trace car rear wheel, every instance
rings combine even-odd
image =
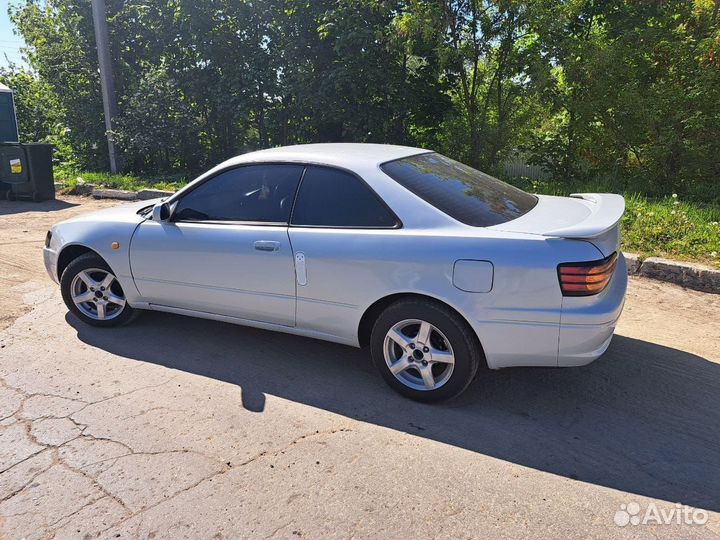
[[[87,324],[100,327],[110,327],[117,326],[127,323],[135,316],[136,312],[126,301],[124,291],[110,268],[102,258],[95,254],[88,253],[77,258],[68,265],[61,276],[61,290],[64,302],[70,311]]]
[[[371,353],[375,364],[388,384],[406,397],[425,402],[444,400],[456,396],[466,389],[475,376],[483,356],[479,343],[472,330],[458,314],[444,305],[430,301],[412,299],[400,301],[391,305],[382,312],[375,323],[371,335]]]

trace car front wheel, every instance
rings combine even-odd
[[[428,402],[452,398],[466,389],[475,376],[483,356],[479,343],[471,328],[457,313],[442,304],[418,299],[409,299],[392,304],[382,312],[374,325],[371,335],[371,352],[374,362],[388,384],[402,394],[412,399]]]
[[[72,261],[63,272],[61,278],[61,290],[64,301],[69,310],[84,322],[90,325],[102,327],[109,327],[118,326],[129,322],[137,312],[127,304],[124,292],[112,271],[105,261],[96,254],[89,253],[81,256]]]

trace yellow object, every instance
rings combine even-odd
[[[16,174],[18,174],[22,173],[22,164],[20,159],[11,159],[10,162],[11,173]]]
[[[119,249],[120,245],[118,242],[112,242],[111,245],[112,249]]]

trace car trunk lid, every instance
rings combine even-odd
[[[566,197],[548,196],[542,195],[538,196],[538,204],[529,212],[517,219],[489,228],[509,232],[516,232],[554,237],[588,240],[607,256],[618,250],[620,237],[618,224],[625,210],[624,197],[613,194],[581,193]]]

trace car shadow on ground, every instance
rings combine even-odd
[[[365,351],[304,338],[215,322],[149,312],[133,325],[111,330],[91,328],[68,314],[67,319],[83,342],[123,357],[165,366],[241,386],[245,408],[262,413],[266,393],[352,418],[420,436],[546,472],[645,496],[720,512],[720,366],[702,357],[640,340],[616,335],[606,355],[588,367],[569,369],[512,369],[483,373],[459,399],[440,405],[424,405],[404,399],[387,387],[375,371]]]
[[[23,200],[11,201],[4,200],[4,193],[3,197],[0,201],[0,216],[31,212],[52,212],[66,209],[79,205],[61,200],[49,200],[38,202],[27,201]]]

